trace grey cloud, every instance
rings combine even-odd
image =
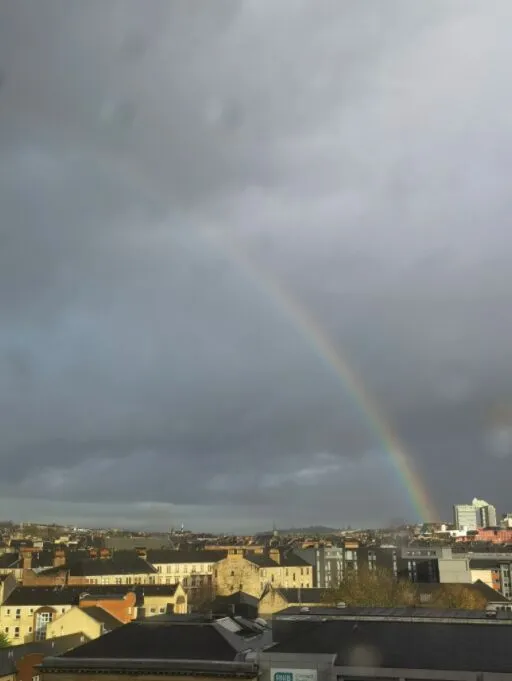
[[[313,325],[354,369],[405,444],[443,517],[454,500],[480,495],[506,505],[509,458],[492,439],[494,408],[511,400],[509,190],[511,162],[508,80],[510,3],[461,2],[314,2],[152,2],[150,11],[135,2],[48,2],[36,7],[27,0],[6,0],[0,8],[0,415],[3,494],[33,499],[50,513],[138,522],[125,500],[158,505],[144,515],[148,523],[162,524],[161,505],[176,503],[192,522],[257,525],[255,518],[307,522],[369,523],[415,512],[383,449],[370,414],[364,414],[311,333]],[[492,490],[484,485],[489,461],[501,473]],[[292,304],[310,319],[300,326],[290,313]],[[332,459],[323,473],[317,457],[323,453]]]

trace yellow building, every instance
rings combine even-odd
[[[292,552],[279,549],[271,549],[267,552],[256,552],[235,548],[229,550],[227,557],[218,562],[214,570],[214,584],[216,595],[227,595],[240,591],[259,598],[268,588],[313,588],[313,567],[304,560]]]
[[[158,584],[175,584],[179,582],[191,597],[195,590],[212,590],[214,566],[226,556],[226,552],[204,551],[178,551],[170,549],[162,549],[158,550],[149,550],[142,555],[156,571],[158,576]]]
[[[315,588],[269,588],[259,601],[259,616],[266,617],[286,608],[294,606],[301,607],[310,607],[322,605],[325,589]]]
[[[58,617],[47,626],[46,635],[47,639],[70,635],[71,634],[83,633],[91,640],[111,631],[124,624],[111,614],[99,606],[92,606],[84,608],[74,606],[65,613]]]
[[[46,639],[48,627],[74,607],[95,607],[99,605],[119,620],[126,622],[136,618],[140,614],[150,616],[166,613],[169,609],[177,613],[185,614],[187,610],[187,595],[179,583],[178,585],[147,585],[135,587],[137,591],[126,586],[119,585],[106,588],[95,586],[32,587],[19,585],[11,592],[0,606],[0,631],[3,631],[13,645]]]

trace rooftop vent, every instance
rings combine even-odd
[[[340,602],[336,603],[336,608],[341,609],[347,608],[346,607],[346,603],[344,602]]]
[[[300,609],[301,614],[302,613],[308,613],[310,612],[310,608],[306,606],[302,607]]]

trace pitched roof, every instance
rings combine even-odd
[[[39,653],[50,655],[58,655],[71,649],[81,645],[88,641],[88,637],[81,633],[77,633],[47,640],[12,646],[0,649],[0,677],[6,676],[16,673],[16,663],[28,654]]]
[[[16,568],[21,566],[21,562],[18,553],[6,553],[1,555],[0,556],[0,568]]]
[[[509,650],[510,626],[493,626],[485,622],[478,624],[463,624],[439,622],[402,622],[389,620],[356,622],[348,620],[331,620],[323,622],[311,622],[311,626],[299,627],[295,636],[292,626],[288,631],[288,638],[269,649],[268,653],[328,653],[337,655],[337,664],[341,666],[450,670],[465,671],[506,672],[510,671],[510,654]]]
[[[168,564],[191,563],[214,563],[226,557],[227,551],[187,551],[167,549],[151,549],[147,551],[147,561],[152,564]]]
[[[321,588],[303,588],[299,589],[295,588],[278,588],[277,591],[290,603],[322,603],[326,590]]]
[[[103,608],[98,606],[89,606],[87,607],[81,608],[85,613],[97,621],[104,625],[106,631],[112,631],[117,628],[125,624],[119,620],[110,613]]]
[[[444,587],[456,586],[461,587],[470,592],[477,592],[486,599],[488,603],[495,603],[500,602],[507,603],[511,603],[502,593],[492,588],[480,580],[475,581],[477,582],[471,583],[454,584],[448,583],[416,583],[414,586],[416,591],[420,596],[425,595],[431,595],[435,597],[438,593],[442,591]]]
[[[239,591],[232,594],[223,596],[221,595],[217,595],[214,600],[212,606],[213,604],[222,605],[234,605],[239,604],[252,605],[258,608],[259,599],[249,594],[242,591]]]
[[[245,558],[254,564],[262,568],[271,567],[311,567],[311,564],[293,552],[291,551],[280,551],[280,562],[275,561],[269,554],[262,554],[249,551],[245,553]]]
[[[178,585],[84,585],[57,587],[47,586],[17,586],[5,600],[3,605],[10,606],[77,605],[81,597],[88,595],[96,600],[106,599],[115,595],[120,597],[129,592],[134,592],[143,600],[144,595],[150,596],[165,595],[173,596]]]
[[[105,658],[155,659],[220,660],[233,661],[238,652],[212,623],[176,622],[174,618],[169,621],[161,620],[153,622],[151,618],[143,621],[129,623],[64,655],[63,657],[84,659]]]
[[[469,585],[487,599],[488,603],[494,602],[498,602],[507,603],[511,604],[511,601],[507,598],[500,592],[494,589],[487,584],[480,580],[478,580],[471,585]]]
[[[112,558],[104,559],[89,559],[81,560],[75,563],[70,563],[68,567],[70,576],[94,576],[132,574],[153,574],[158,571],[145,560],[135,554],[129,553],[126,555],[118,556],[116,553]]]

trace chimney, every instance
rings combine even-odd
[[[54,555],[53,564],[56,568],[60,566],[65,565],[66,559],[65,552],[62,550],[57,550]]]
[[[100,559],[106,559],[110,558],[110,551],[107,549],[102,548],[100,551]]]
[[[32,553],[30,550],[22,549],[21,553],[22,561],[22,566],[23,570],[30,570],[32,566]]]
[[[89,550],[89,557],[92,558],[96,558],[98,557],[97,550],[93,548]]]
[[[269,557],[278,564],[282,563],[281,562],[281,553],[279,549],[277,548],[271,548],[269,552]]]
[[[137,555],[141,558],[145,560],[147,559],[147,552],[146,548],[137,548],[136,551]]]

